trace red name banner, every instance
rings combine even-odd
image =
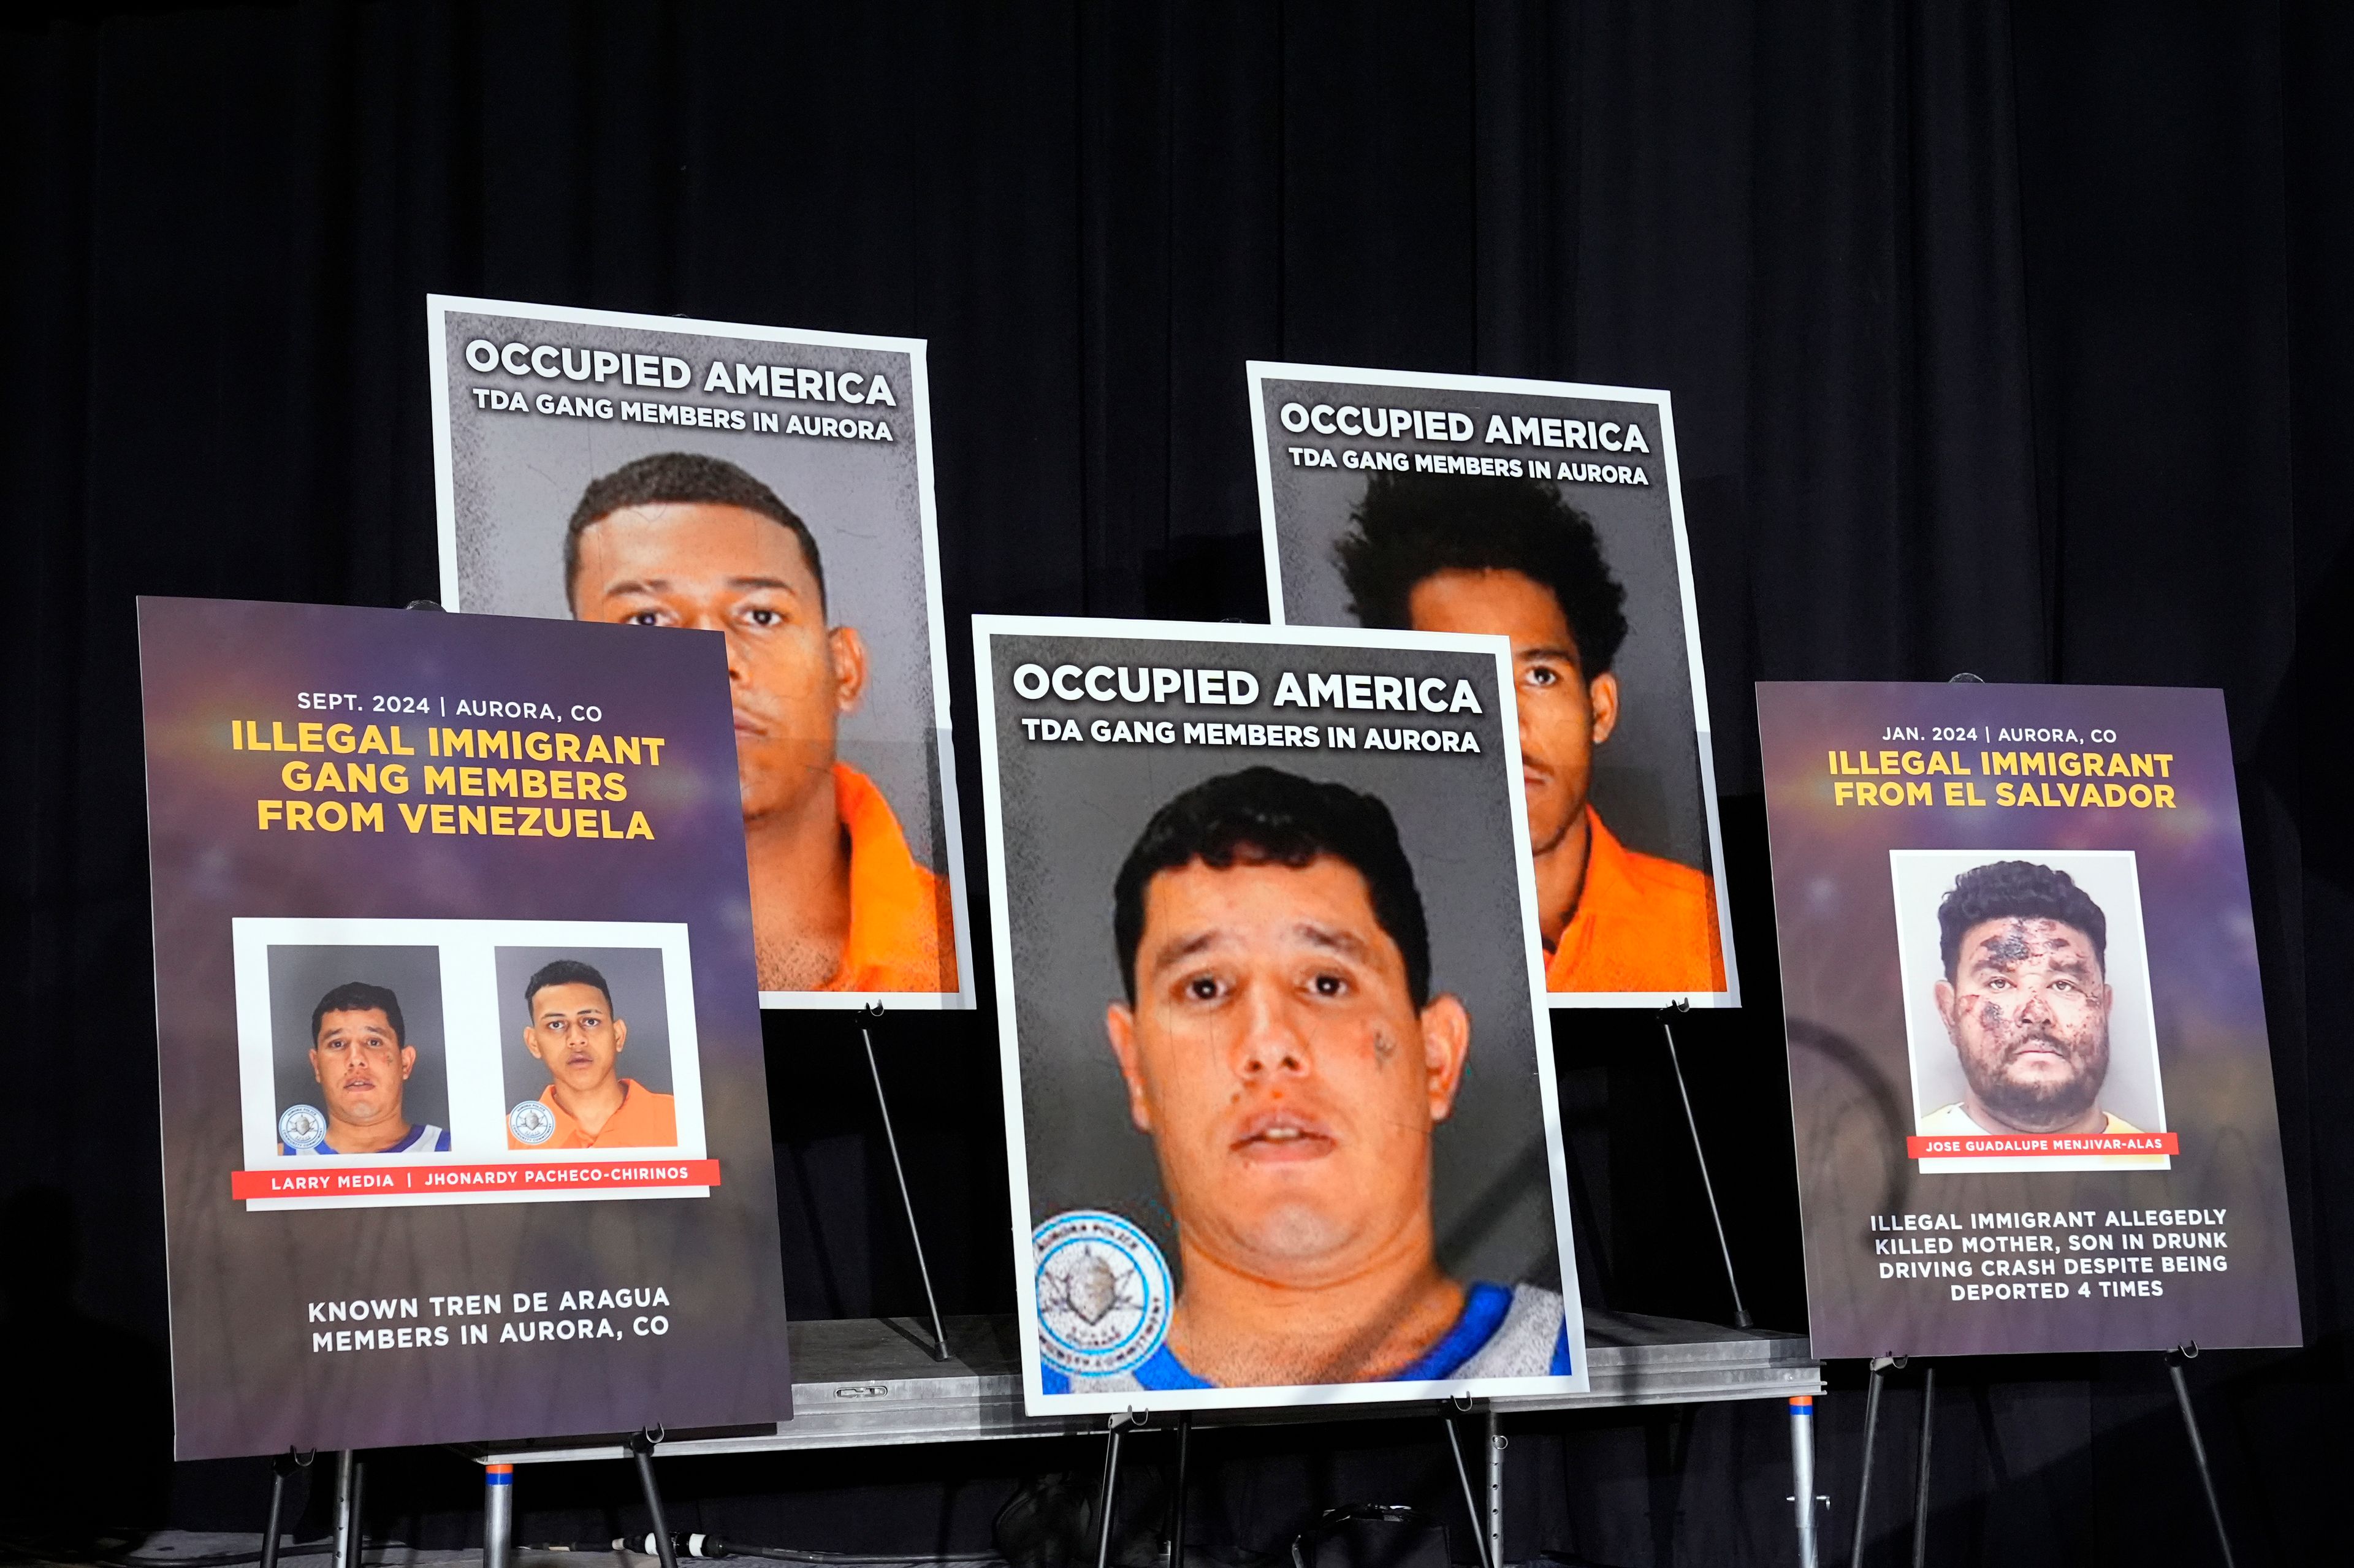
[[[640,1159],[551,1162],[514,1161],[487,1164],[355,1165],[231,1172],[232,1198],[239,1200],[325,1197],[346,1199],[451,1192],[480,1193],[503,1190],[543,1193],[572,1190],[599,1191],[679,1187],[717,1187],[720,1183],[719,1161],[712,1159],[652,1160]]]
[[[2178,1135],[2171,1131],[2125,1134],[1913,1136],[1907,1138],[1907,1156],[1912,1159],[2051,1157],[2094,1155],[2171,1156],[2179,1153]]]

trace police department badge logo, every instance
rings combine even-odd
[[[555,1134],[557,1124],[552,1112],[541,1100],[532,1099],[516,1104],[508,1115],[509,1130],[519,1143],[535,1147],[546,1142]]]
[[[298,1104],[284,1110],[278,1121],[277,1128],[282,1145],[300,1153],[308,1153],[323,1143],[328,1129],[326,1118],[320,1110],[307,1104]]]
[[[1035,1231],[1036,1291],[1042,1358],[1070,1375],[1098,1376],[1128,1372],[1146,1361],[1160,1349],[1168,1330],[1173,1291],[1165,1258],[1156,1245],[1135,1225],[1119,1216],[1101,1212],[1072,1211],[1053,1217]]]

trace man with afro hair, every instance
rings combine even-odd
[[[1335,553],[1355,616],[1363,626],[1505,635],[1511,641],[1527,810],[1550,991],[1596,992],[1709,992],[1725,988],[1712,881],[1696,869],[1628,849],[1606,826],[1589,801],[1595,748],[1607,742],[1620,717],[1621,691],[1611,666],[1628,631],[1623,588],[1609,571],[1593,525],[1548,482],[1513,478],[1381,472],[1373,477]]]

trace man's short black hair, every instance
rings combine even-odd
[[[2024,860],[2008,860],[1979,865],[1961,874],[1938,906],[1943,964],[1948,982],[1956,979],[1961,943],[1967,930],[1990,920],[2051,918],[2084,931],[2092,942],[2095,959],[2105,973],[2106,917],[2101,908],[2065,872]]]
[[[525,985],[524,992],[528,1016],[534,1009],[537,993],[546,987],[571,984],[581,984],[593,987],[605,996],[608,1012],[613,1012],[612,992],[604,976],[593,966],[577,959],[562,959],[550,961],[533,973]]]
[[[352,981],[336,986],[323,996],[313,1009],[311,1019],[310,1041],[315,1047],[323,1016],[331,1012],[378,1010],[384,1013],[398,1044],[405,1044],[405,1022],[397,996],[390,989],[365,982]]]
[[[1441,572],[1499,570],[1519,572],[1553,592],[1575,641],[1580,671],[1588,681],[1608,672],[1628,633],[1624,588],[1608,569],[1593,521],[1567,503],[1554,484],[1534,480],[1489,476],[1448,476],[1386,471],[1375,474],[1352,514],[1352,528],[1335,545],[1335,556],[1351,599],[1350,609],[1364,627],[1410,628],[1410,598],[1416,585]]]
[[[588,527],[616,512],[631,507],[661,504],[704,504],[734,506],[770,519],[794,535],[819,589],[821,611],[825,604],[825,579],[819,546],[804,522],[765,483],[737,465],[722,459],[696,453],[665,452],[641,457],[588,483],[568,521],[564,551],[565,581],[567,601],[572,600],[578,567],[580,535]]]
[[[1428,937],[1424,909],[1391,812],[1382,800],[1335,783],[1310,780],[1274,768],[1258,766],[1204,780],[1168,801],[1152,816],[1118,873],[1115,885],[1114,938],[1128,998],[1136,1001],[1136,960],[1144,926],[1146,892],[1153,876],[1200,861],[1213,869],[1271,863],[1299,869],[1326,853],[1354,867],[1368,884],[1374,917],[1403,954],[1409,993],[1417,1011],[1427,1003],[1429,986]]]

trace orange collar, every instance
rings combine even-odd
[[[1590,805],[1587,809],[1588,853],[1579,899],[1556,947],[1549,970],[1554,973],[1582,964],[1590,953],[1597,927],[1611,923],[1612,917],[1634,905],[1640,896],[1629,874],[1628,852]]]
[[[1548,989],[1556,991],[1656,992],[1723,991],[1723,981],[1712,883],[1704,874],[1677,863],[1628,850],[1588,806],[1589,845],[1586,872],[1577,906],[1546,966]]]
[[[838,969],[820,990],[856,991],[955,991],[957,981],[950,917],[939,878],[913,861],[899,823],[883,794],[863,773],[837,760],[833,767],[838,817],[850,842],[850,924]]]
[[[539,1100],[555,1114],[556,1132],[542,1148],[568,1149],[600,1147],[621,1148],[657,1148],[676,1146],[675,1097],[649,1091],[635,1079],[623,1078],[624,1100],[596,1134],[588,1134],[578,1120],[555,1099],[552,1084],[543,1091]]]

